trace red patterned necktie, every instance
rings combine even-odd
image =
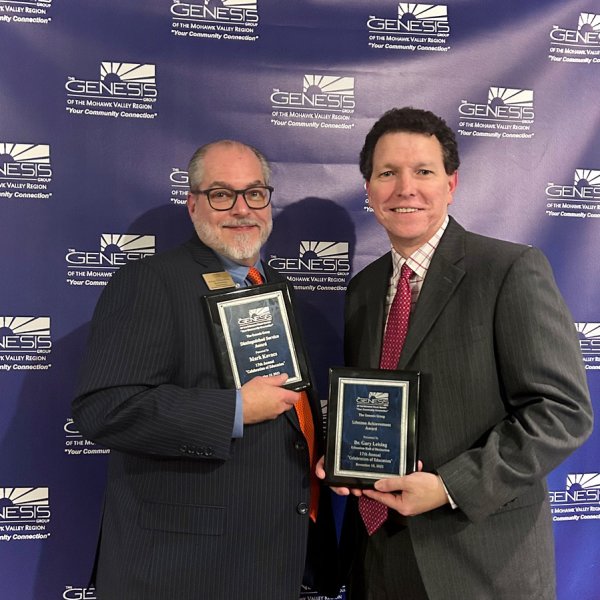
[[[380,369],[396,369],[407,333],[411,306],[411,293],[409,280],[414,271],[405,263],[402,267],[395,295],[389,312],[382,349],[380,364]],[[371,535],[380,528],[387,518],[389,509],[384,505],[365,496],[360,496],[359,501],[359,512],[366,527],[368,534]]]
[[[309,512],[311,520],[316,521],[319,497],[319,483],[315,473],[315,468],[317,456],[316,447],[315,431],[310,404],[306,392],[302,391],[300,394],[300,398],[296,404],[295,408],[301,430],[306,440],[309,454],[311,499]],[[250,267],[246,277],[247,280],[254,285],[259,285],[265,282],[260,272],[255,267]]]

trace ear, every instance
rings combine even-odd
[[[449,200],[448,205],[453,202],[453,195],[457,187],[458,183],[458,169],[453,174],[448,177],[448,184]]]
[[[193,218],[193,214],[194,214],[196,206],[195,199],[195,195],[188,193],[187,200],[187,206],[188,212],[191,218]]]

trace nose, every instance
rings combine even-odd
[[[411,173],[403,171],[396,174],[396,180],[395,193],[399,196],[413,196],[415,191],[414,186],[414,179]]]
[[[235,214],[248,214],[250,210],[248,206],[242,193],[237,191],[236,197],[234,204],[230,210]]]

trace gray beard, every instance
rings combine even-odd
[[[229,259],[237,262],[253,259],[259,255],[262,246],[268,238],[272,229],[272,219],[265,229],[261,230],[261,236],[258,241],[254,240],[252,235],[243,233],[236,236],[233,244],[226,244],[219,235],[217,231],[205,222],[194,222],[195,229],[201,241],[213,250]]]

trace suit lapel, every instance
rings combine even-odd
[[[362,296],[360,305],[366,308],[360,315],[360,321],[354,325],[360,329],[360,347],[352,350],[357,352],[356,359],[352,360],[352,364],[367,365],[371,368],[379,367],[385,320],[385,303],[392,267],[391,253],[388,253],[373,263],[372,268],[360,291]]]
[[[203,273],[212,273],[223,272],[224,268],[216,253],[212,249],[206,246],[196,235],[185,244],[193,259],[201,268]],[[203,279],[202,280],[202,284],[207,287]]]
[[[405,368],[426,337],[447,303],[454,293],[465,274],[464,266],[460,264],[465,254],[465,230],[451,218],[444,234],[433,257],[420,293],[414,312],[411,316],[408,332],[398,366],[399,370]]]

